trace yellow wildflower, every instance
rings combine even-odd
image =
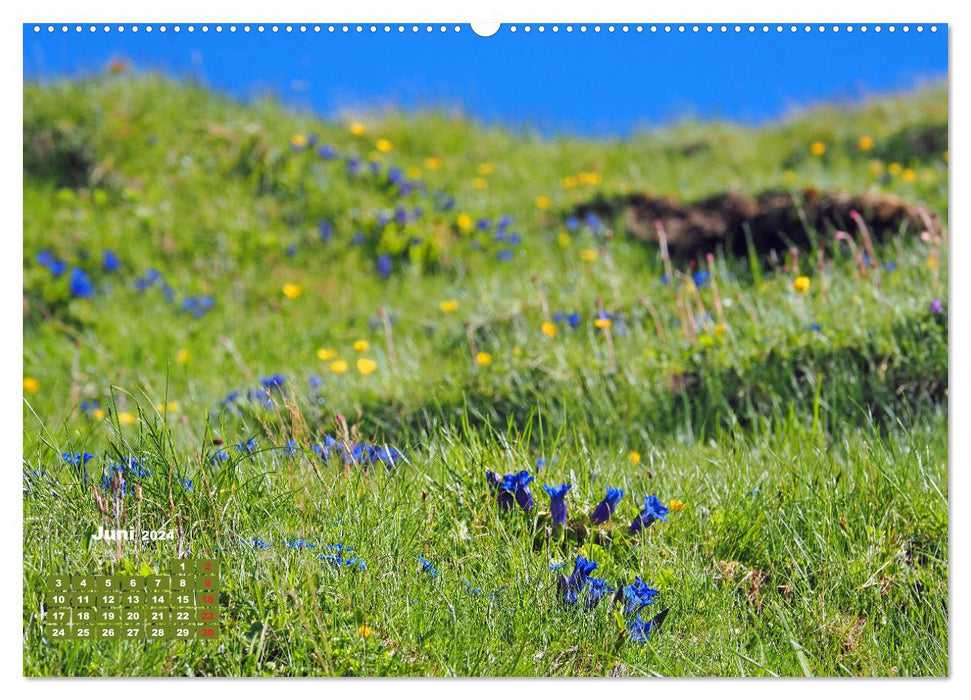
[[[477,177],[472,180],[472,184],[475,189],[485,189],[488,185],[488,181],[484,178],[480,177]]]
[[[352,135],[356,136],[360,136],[366,134],[366,128],[363,123],[357,122],[351,123],[349,128]]]
[[[434,171],[440,169],[441,165],[441,160],[437,157],[429,157],[424,160],[424,166],[427,170]]]
[[[321,348],[317,350],[317,354],[318,358],[322,361],[327,361],[332,359],[336,357],[337,353],[334,349],[328,348]]]
[[[875,144],[874,139],[868,135],[864,135],[859,137],[857,144],[859,150],[865,152],[872,150]]]
[[[724,324],[717,324],[714,329],[715,334],[719,339],[725,334],[727,329]]]
[[[348,363],[343,360],[337,360],[330,364],[330,369],[333,373],[340,374],[344,373],[348,368]]]
[[[494,165],[490,162],[486,162],[479,165],[477,171],[479,175],[484,176],[488,176],[494,172]]]
[[[95,420],[100,421],[104,419],[105,413],[104,409],[98,408],[92,411],[91,415]]]
[[[27,377],[23,379],[23,387],[25,391],[32,393],[36,393],[40,387],[39,382],[35,379],[31,377]]]
[[[629,460],[633,466],[638,466],[641,461],[641,456],[639,452],[635,451],[631,451],[629,454]]]
[[[354,342],[353,347],[357,352],[366,352],[369,348],[369,341],[362,339]]]
[[[307,137],[303,134],[295,134],[291,139],[291,143],[294,147],[298,148],[302,148],[306,146],[308,142]]]
[[[806,276],[799,276],[794,280],[793,285],[795,291],[799,293],[803,293],[807,292],[810,288],[810,278]]]
[[[892,162],[887,167],[887,172],[891,175],[895,177],[900,175],[903,169],[901,164],[896,162]]]
[[[476,360],[478,364],[483,366],[488,365],[492,362],[492,355],[486,352],[481,351],[476,354]]]
[[[296,284],[289,283],[282,286],[283,295],[290,299],[294,299],[298,297],[302,294],[302,290],[301,286]]]
[[[381,138],[376,141],[376,147],[379,152],[383,153],[387,153],[391,151],[393,147],[389,139]]]
[[[580,254],[581,259],[588,262],[592,262],[598,260],[598,253],[596,250],[587,248],[582,250]]]
[[[192,358],[190,353],[187,349],[183,348],[176,353],[175,359],[178,364],[184,364],[188,362]]]
[[[361,358],[357,360],[356,366],[359,372],[363,375],[367,375],[375,371],[377,367],[376,363],[372,360],[368,358]]]
[[[538,209],[545,210],[550,207],[551,203],[550,199],[545,196],[538,196],[535,200],[536,205]]]
[[[366,639],[372,636],[373,632],[372,628],[365,624],[362,624],[358,629],[358,633],[361,637]]]
[[[913,183],[916,179],[916,172],[911,168],[906,168],[901,172],[901,177],[905,182],[909,183]]]
[[[118,417],[119,421],[122,425],[132,425],[135,421],[135,416],[131,412],[123,411],[118,413]]]
[[[810,153],[814,156],[820,157],[825,154],[827,149],[825,144],[820,141],[814,141],[810,146]]]
[[[557,243],[562,247],[568,247],[572,240],[569,234],[563,232],[558,235],[557,239]]]
[[[439,304],[439,308],[443,313],[447,313],[454,312],[458,307],[458,301],[450,299],[448,300],[444,300]]]
[[[542,333],[548,337],[552,338],[556,335],[557,329],[553,323],[546,321],[541,326]]]
[[[471,218],[468,214],[462,213],[457,217],[456,222],[457,226],[461,231],[465,232],[469,231],[472,227],[473,223]]]
[[[670,499],[668,506],[669,510],[676,512],[680,512],[684,510],[685,506],[684,502],[678,499]]]
[[[595,327],[599,329],[606,329],[612,327],[612,319],[608,318],[596,318],[594,322]]]
[[[577,186],[578,182],[577,177],[571,175],[564,177],[561,181],[561,186],[565,189],[571,189]]]

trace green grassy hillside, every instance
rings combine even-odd
[[[151,75],[119,75],[24,87],[24,672],[29,675],[606,675],[939,675],[947,673],[947,92],[939,86],[856,105],[813,109],[758,129],[729,124],[685,123],[616,140],[541,137],[438,113],[354,114],[339,122],[291,112],[270,99],[243,105],[202,88]],[[937,216],[942,232],[903,231],[874,247],[836,240],[833,230],[813,231],[823,248],[677,259],[670,273],[655,246],[627,237],[625,218],[572,217],[570,212],[601,195],[647,192],[689,201],[724,192],[809,189],[893,194]],[[153,568],[188,550],[224,559],[220,642],[51,642],[43,637],[43,585],[50,572]],[[136,524],[179,532],[175,542],[126,546],[121,556],[87,540],[95,529]],[[501,510],[485,473],[514,474],[529,470],[535,508]],[[639,614],[590,593],[602,585],[622,591],[637,576],[660,591]],[[600,566],[571,605],[556,584],[580,553]],[[567,524],[555,524],[543,485],[569,484]],[[652,493],[671,511],[634,535],[628,528]],[[610,522],[594,525],[589,516],[611,486],[625,491]],[[328,545],[350,545],[367,567],[335,566]],[[636,625],[666,608],[668,617],[641,642]],[[113,470],[126,475],[124,493],[110,483]],[[61,455],[92,454],[82,468]]]

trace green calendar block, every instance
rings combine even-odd
[[[218,575],[219,571],[219,560],[213,559],[198,559],[196,562],[195,572],[197,576],[201,576],[209,574]]]
[[[195,607],[195,595],[193,591],[186,592],[173,592],[170,603],[172,608],[191,608]]]
[[[148,591],[146,598],[146,602],[149,606],[156,607],[169,606],[172,594],[167,590],[165,591]]]
[[[85,591],[81,592],[75,592],[71,594],[69,599],[71,607],[91,607],[95,606],[97,599],[97,593],[93,591]]]
[[[148,624],[145,628],[145,637],[150,640],[170,639],[170,637],[168,632],[169,628],[167,625],[156,625]]]
[[[119,606],[122,602],[122,595],[120,592],[110,591],[100,592],[96,595],[96,605],[99,607],[114,607]]]
[[[95,589],[95,576],[79,575],[71,576],[71,582],[72,590],[76,592],[93,592]]]
[[[172,575],[192,575],[195,571],[196,564],[194,559],[174,559],[171,564],[170,571]]]
[[[192,590],[196,585],[196,581],[193,575],[178,574],[171,577],[171,588],[172,592],[187,592]]]
[[[71,621],[73,625],[92,626],[97,622],[96,611],[94,608],[73,608],[71,611]]]
[[[61,575],[52,575],[47,577],[46,582],[46,591],[51,592],[67,592],[71,590],[70,578],[69,576]]]
[[[219,617],[219,611],[217,607],[198,607],[195,609],[196,617],[196,623],[201,624],[218,625]]]
[[[171,576],[167,575],[152,575],[147,577],[146,578],[146,592],[150,594],[154,592],[168,592],[171,588]]]
[[[122,619],[122,610],[118,607],[113,607],[109,608],[97,608],[95,617],[96,621],[99,625],[112,626],[120,626]]]
[[[98,624],[94,629],[93,639],[104,641],[114,641],[122,638],[122,630],[121,626],[115,625],[104,625]]]
[[[171,620],[171,611],[167,608],[149,608],[144,610],[144,616],[146,624],[152,626],[164,626]]]
[[[120,590],[121,586],[121,581],[118,577],[111,575],[99,575],[94,577],[95,590],[99,592],[116,592]]]
[[[44,633],[46,637],[55,640],[62,640],[70,638],[70,633],[71,629],[70,625],[55,624],[53,625],[47,624],[44,628]]]
[[[220,629],[218,623],[212,624],[206,623],[208,624],[201,624],[196,626],[195,631],[195,638],[205,640],[214,640],[218,638]]]
[[[95,624],[82,624],[72,623],[70,631],[68,635],[68,639],[88,640],[92,640],[96,638],[96,632],[99,626]]]
[[[141,639],[145,638],[145,625],[141,624],[123,623],[120,629],[120,639]]]
[[[61,625],[65,625],[71,622],[71,614],[72,610],[69,606],[62,608],[54,608],[46,611],[45,620],[46,624]]]
[[[120,590],[124,592],[131,592],[146,591],[146,577],[130,575],[119,578]]]
[[[145,605],[144,604],[147,598],[147,594],[144,591],[138,590],[123,592],[119,594],[121,604],[128,607]]]
[[[147,618],[149,611],[141,607],[134,608],[128,607],[123,607],[121,610],[120,617],[122,625],[143,625]]]
[[[49,608],[62,607],[69,607],[71,604],[71,598],[72,594],[68,592],[56,591],[48,591],[45,597],[45,607]]]

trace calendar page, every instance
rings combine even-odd
[[[948,350],[949,318],[949,28],[946,23],[382,22],[118,22],[23,23],[23,457],[22,668],[25,677],[834,677],[948,676],[949,670]]]

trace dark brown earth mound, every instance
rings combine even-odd
[[[611,220],[622,214],[627,235],[655,244],[659,242],[656,222],[660,222],[665,229],[669,251],[673,257],[691,258],[721,249],[739,256],[747,254],[745,227],[749,229],[756,252],[763,254],[773,249],[782,251],[794,246],[806,249],[812,242],[811,230],[819,240],[831,240],[834,230],[844,230],[856,236],[856,226],[851,217],[851,211],[859,211],[875,239],[906,233],[918,234],[932,227],[935,231],[940,227],[936,215],[896,197],[875,192],[856,195],[807,189],[800,192],[766,191],[752,198],[728,192],[686,205],[670,197],[656,197],[646,194],[633,194],[609,198],[602,196],[577,208],[574,213],[582,217],[591,212],[604,219]]]

